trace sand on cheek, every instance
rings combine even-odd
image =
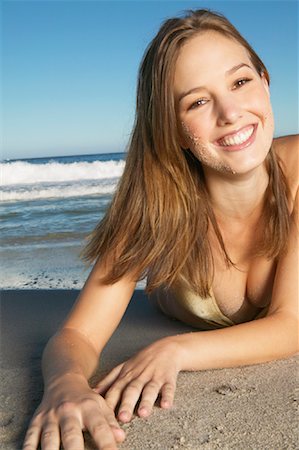
[[[236,172],[226,162],[219,160],[216,154],[214,156],[208,146],[203,144],[200,137],[191,132],[188,126],[184,123],[181,123],[185,134],[190,145],[190,149],[196,158],[204,165],[209,167],[222,173],[226,173],[235,174]]]

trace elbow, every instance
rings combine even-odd
[[[276,331],[275,334],[279,336],[278,342],[275,338],[275,341],[281,345],[277,345],[276,350],[283,357],[290,357],[295,355],[299,353],[299,320],[297,316],[289,312],[283,311],[275,311],[267,317],[272,317],[275,321],[275,327]]]
[[[299,322],[297,322],[296,331],[296,335],[294,341],[295,341],[294,350],[293,354],[298,354],[299,352]]]
[[[284,313],[281,319],[281,327],[284,337],[283,341],[285,341],[286,345],[286,356],[293,356],[299,353],[299,322],[298,318],[291,314]]]
[[[290,337],[288,347],[288,356],[293,356],[298,354],[299,352],[299,342],[298,323],[293,333],[290,333]]]

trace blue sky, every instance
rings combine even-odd
[[[1,6],[2,26],[2,69],[3,133],[1,159],[39,157],[123,151],[129,138],[134,116],[136,80],[139,63],[145,48],[158,29],[162,21],[187,9],[210,8],[226,15],[256,50],[270,71],[271,79],[272,102],[276,119],[276,135],[298,133],[298,62],[297,23],[298,5],[296,1],[241,1],[136,1],[48,1],[40,0],[30,1],[2,0]]]

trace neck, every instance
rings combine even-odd
[[[261,165],[253,171],[244,175],[230,175],[226,177],[209,169],[204,169],[206,184],[213,209],[216,217],[233,220],[244,220],[257,214],[260,215],[262,212],[264,195],[268,185],[269,177],[265,165]]]

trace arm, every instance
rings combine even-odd
[[[212,368],[229,367],[258,363],[286,357],[298,352],[298,316],[299,312],[298,297],[298,287],[299,251],[298,241],[299,219],[298,166],[298,156],[299,142],[298,135],[279,138],[274,141],[275,148],[284,165],[284,169],[294,201],[289,239],[286,252],[280,259],[277,267],[271,303],[267,317],[225,329],[179,336],[175,339],[183,351],[184,357],[183,370],[195,370]]]
[[[298,337],[298,236],[299,222],[298,218],[299,196],[297,191],[293,213],[287,250],[278,263],[271,302],[267,317],[220,330],[204,332],[198,332],[177,336],[174,339],[179,346],[182,357],[182,370],[197,370],[254,364],[286,357],[296,353],[299,347]]]
[[[44,352],[43,359],[43,371],[45,386],[51,385],[61,377],[70,373],[80,375],[87,380],[97,367],[99,355],[122,318],[133,293],[136,283],[127,278],[123,279],[111,286],[101,284],[100,279],[103,268],[97,264],[92,271],[71,312],[58,333],[51,338]]]
[[[43,450],[51,450],[60,448],[60,440],[66,450],[84,450],[82,429],[88,429],[99,449],[116,449],[116,442],[124,440],[124,432],[120,429],[113,412],[108,406],[103,398],[98,395],[89,387],[88,380],[96,368],[101,351],[121,319],[129,302],[135,287],[135,283],[127,277],[110,286],[103,285],[100,280],[104,270],[100,264],[96,264],[89,277],[72,311],[59,331],[51,338],[44,351],[42,363],[45,389],[43,399],[32,420],[25,438],[23,450],[36,450],[40,440]]]
[[[278,311],[264,318],[231,327],[228,329],[224,329],[178,336],[176,341],[180,348],[180,352],[182,361],[181,366],[181,370],[199,370],[217,368],[233,367],[237,366],[255,364],[282,358],[295,354],[298,350],[298,320],[294,317],[286,312],[278,312]]]
[[[161,394],[161,407],[170,407],[173,402],[177,373],[183,370],[191,371],[254,364],[290,356],[298,351],[298,199],[298,193],[295,201],[296,205],[292,215],[292,223],[286,252],[280,259],[277,268],[271,303],[267,317],[227,328],[218,330],[193,332],[164,338],[152,344],[140,352],[124,364],[117,367],[98,384],[98,392],[102,393],[106,392],[105,398],[113,410],[120,401],[120,406],[118,415],[119,419],[126,422],[130,420],[137,401],[141,397],[137,413],[141,416],[146,416],[150,413],[160,391]]]

